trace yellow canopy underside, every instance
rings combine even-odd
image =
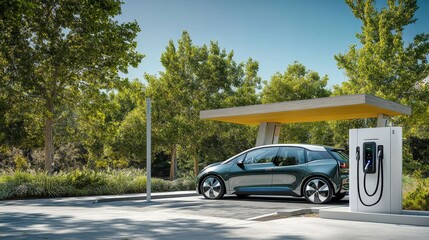
[[[288,102],[248,106],[242,107],[221,109],[202,111],[200,114],[201,119],[206,119],[248,125],[257,125],[263,122],[294,123],[323,121],[332,120],[340,120],[364,118],[374,118],[381,114],[393,117],[402,114],[411,115],[411,108],[394,102],[378,98],[370,95],[361,94],[359,95],[351,95],[336,97],[314,99]]]

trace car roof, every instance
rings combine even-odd
[[[255,149],[267,147],[299,147],[314,151],[326,151],[326,147],[321,145],[303,144],[272,144],[268,145],[265,145],[252,148],[253,149]],[[332,147],[327,147],[330,148]]]
[[[338,149],[337,148],[326,146],[319,145],[305,144],[271,144],[267,145],[264,145],[251,148],[241,152],[231,157],[223,162],[221,163],[227,163],[241,154],[249,152],[249,151],[261,148],[272,147],[297,147],[304,148],[308,150],[315,151],[326,151],[334,149]]]

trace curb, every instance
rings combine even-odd
[[[354,221],[371,222],[379,223],[396,224],[418,226],[429,227],[429,211],[414,211],[404,210],[400,213],[396,214],[384,213],[358,212],[351,212],[349,208],[343,207],[337,207],[339,208],[324,209],[320,211],[320,218],[340,220]]]
[[[319,212],[319,208],[306,208],[302,209],[291,209],[280,211],[273,213],[255,217],[249,218],[244,220],[253,221],[268,221],[277,219],[282,218],[286,218],[291,217],[308,214],[314,214],[312,213],[318,214]]]
[[[135,196],[119,196],[121,197],[115,196],[108,197],[110,196],[108,196],[96,199],[92,201],[92,204],[99,203],[111,202],[122,201],[131,201],[142,200],[146,200],[146,194],[139,194]],[[197,193],[193,191],[189,192],[185,192],[181,191],[183,192],[168,192],[164,193],[162,192],[156,193],[152,193],[151,195],[151,199],[156,199],[173,198],[186,197],[197,196]]]

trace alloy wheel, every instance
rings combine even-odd
[[[218,199],[224,196],[225,190],[222,180],[218,179],[220,178],[216,176],[207,176],[202,182],[202,187],[201,189],[203,194],[205,198],[210,199]]]
[[[306,182],[304,191],[304,195],[307,201],[311,202],[312,203],[322,203],[320,204],[326,203],[330,201],[332,197],[332,189],[329,183],[325,180],[321,178],[312,178]]]

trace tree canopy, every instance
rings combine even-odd
[[[407,26],[418,20],[413,16],[418,8],[416,0],[387,0],[383,7],[376,7],[374,0],[345,0],[355,17],[362,21],[362,31],[356,35],[360,44],[351,45],[347,51],[334,56],[339,68],[345,72],[348,79],[331,90],[326,89],[329,78],[309,69],[297,61],[290,64],[283,73],[278,72],[264,82],[258,75],[259,62],[251,58],[241,62],[236,62],[233,50],[226,51],[215,40],[201,45],[194,44],[189,33],[184,30],[177,42],[170,40],[160,58],[163,69],[158,75],[142,74],[142,79],[129,80],[120,77],[121,72],[126,73],[129,66],[137,66],[144,56],[136,51],[137,44],[135,39],[140,29],[136,22],[119,23],[115,19],[121,12],[121,2],[117,0],[96,1],[58,0],[18,0],[0,2],[0,169],[16,166],[58,171],[74,168],[145,168],[146,152],[146,128],[145,97],[152,97],[153,137],[153,173],[157,176],[173,179],[182,174],[197,174],[200,167],[223,160],[255,145],[257,128],[199,119],[199,112],[203,110],[362,93],[370,94],[411,106],[413,110],[411,117],[395,117],[393,123],[403,127],[406,140],[404,149],[405,171],[421,169],[428,165],[429,139],[429,33],[417,34],[411,42],[403,40],[403,33]],[[348,129],[375,126],[375,119],[354,120],[282,125],[280,142],[295,143],[310,143],[348,147]]]
[[[112,18],[121,13],[121,2],[116,0],[102,1],[85,1],[67,0],[45,1],[38,0],[34,1],[2,1],[0,5],[0,53],[2,88],[13,94],[7,97],[13,100],[14,106],[19,107],[19,102],[31,103],[31,108],[36,109],[44,120],[45,167],[48,172],[51,168],[54,152],[53,130],[56,122],[64,109],[70,109],[78,106],[79,99],[92,99],[96,102],[110,90],[118,86],[122,81],[118,75],[119,71],[126,72],[129,65],[135,66],[139,63],[143,56],[135,51],[136,45],[135,38],[139,28],[136,22],[120,24]],[[92,103],[88,105],[97,105]]]
[[[406,0],[400,1],[388,0],[386,6],[380,9],[376,8],[374,0],[362,1],[346,0],[355,17],[362,21],[362,32],[356,35],[362,46],[352,45],[347,53],[334,55],[340,69],[344,69],[348,80],[339,85],[334,87],[334,95],[365,93],[370,94],[401,103],[412,107],[412,115],[408,117],[401,117],[395,118],[394,123],[399,124],[404,127],[404,136],[408,139],[419,138],[429,143],[429,83],[426,79],[429,75],[429,66],[428,62],[429,50],[429,34],[423,33],[416,35],[411,43],[404,42],[403,35],[404,28],[418,20],[414,16],[418,6],[416,0]],[[347,129],[352,126],[357,127],[366,124],[375,124],[375,122],[358,120],[346,123],[342,121],[336,121],[334,130],[337,140],[344,142]],[[410,154],[410,142],[405,145],[406,153]],[[408,161],[413,157],[409,155],[405,157]]]
[[[175,161],[177,149],[183,150],[179,153],[193,160],[193,173],[198,173],[200,158],[206,158],[207,143],[209,139],[215,138],[218,130],[217,123],[206,122],[199,119],[199,111],[207,109],[255,104],[257,100],[256,90],[259,86],[261,81],[257,75],[258,63],[251,59],[244,63],[237,64],[233,59],[234,55],[232,51],[228,53],[220,48],[217,42],[212,42],[208,45],[198,46],[193,44],[189,34],[184,31],[176,46],[173,41],[170,41],[161,57],[161,62],[166,70],[158,76],[145,75],[148,82],[148,96],[152,96],[154,103],[154,128],[158,138],[154,141],[165,147],[161,150],[170,153],[172,166],[170,177],[174,178]],[[225,143],[225,138],[217,141]]]
[[[284,73],[285,74],[278,73],[274,74],[269,82],[266,82],[262,92],[262,103],[269,103],[291,101],[327,97],[330,95],[330,91],[325,88],[327,84],[328,80],[327,76],[320,77],[317,72],[309,70],[302,64],[296,61],[294,63],[289,65]],[[333,137],[326,122],[319,122],[317,123],[307,123],[285,124],[281,125],[281,130],[279,142],[296,143],[311,143],[331,145],[330,137]]]

